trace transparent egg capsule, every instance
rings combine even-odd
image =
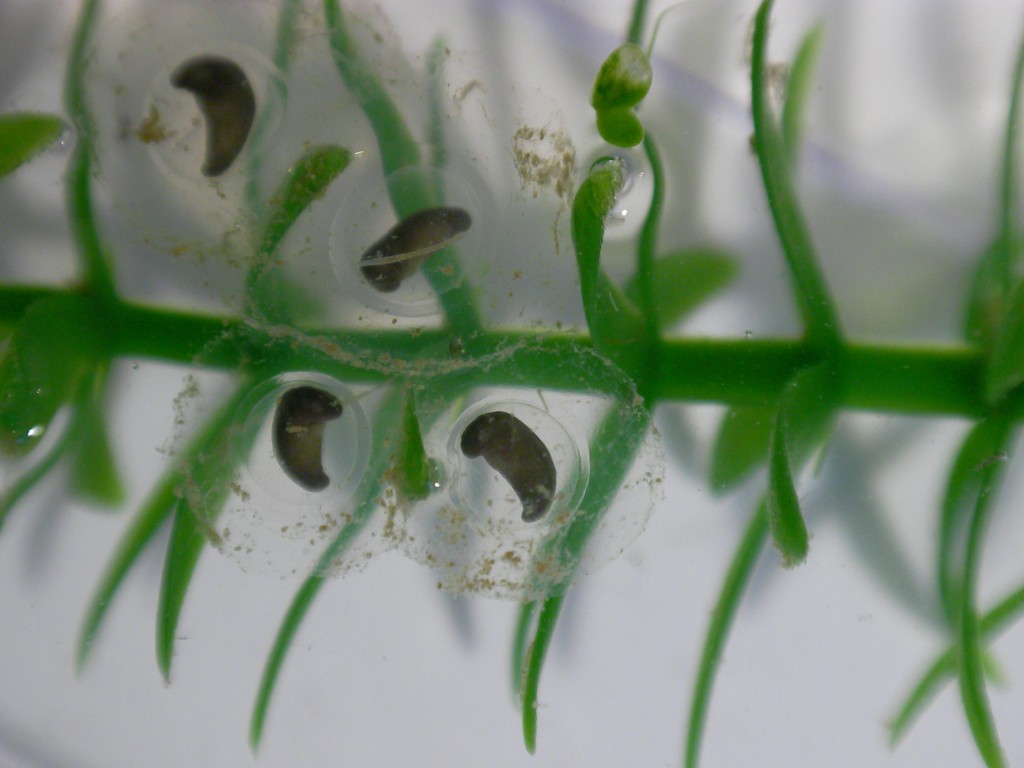
[[[575,566],[561,556],[560,544],[582,510],[591,476],[589,436],[611,405],[609,398],[587,394],[508,389],[480,394],[451,408],[434,421],[423,440],[428,456],[443,466],[434,475],[439,481],[428,498],[408,511],[397,542],[408,555],[432,568],[440,589],[459,594],[474,594],[511,599],[531,599],[566,589]],[[587,573],[613,559],[642,531],[656,500],[656,482],[644,483],[642,474],[659,477],[663,463],[657,443],[651,437],[637,456],[642,480],[625,485],[592,536],[579,564],[579,572]]]
[[[214,544],[249,571],[274,573],[283,576],[307,573],[325,546],[350,517],[359,484],[366,472],[370,453],[370,427],[363,401],[338,381],[319,373],[290,373],[274,378],[255,388],[240,407],[231,446],[232,463],[236,468],[225,507],[208,525]]]
[[[261,151],[274,143],[284,116],[284,79],[267,55],[274,23],[274,10],[265,4],[253,4],[243,13],[231,13],[194,0],[173,4],[135,4],[110,14],[99,23],[90,51],[85,79],[87,103],[96,123],[99,182],[107,190],[120,215],[132,216],[170,205],[180,214],[207,216],[213,211],[235,215],[241,193]]]
[[[158,66],[141,104],[141,110],[131,136],[145,146],[148,155],[162,170],[192,185],[208,186],[208,180],[244,176],[251,160],[257,125],[261,140],[272,141],[283,115],[283,79],[272,63],[257,51],[247,47],[228,44],[175,54]]]
[[[403,167],[386,176],[380,174],[379,158],[368,152],[357,157],[338,183],[344,190],[330,234],[330,260],[341,291],[365,307],[397,317],[425,317],[439,313],[438,294],[443,294],[467,282],[479,282],[488,272],[495,237],[496,210],[486,185],[470,164],[453,157],[444,168],[426,164]],[[398,200],[403,210],[400,215],[392,201]]]

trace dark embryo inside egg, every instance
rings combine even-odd
[[[343,410],[341,402],[333,395],[315,387],[306,385],[292,388],[283,394],[278,402],[274,418],[272,437],[275,454],[284,472],[302,488],[309,491],[322,491],[331,482],[322,465],[322,452],[323,436],[326,423],[340,417]]]
[[[415,272],[427,257],[453,243],[467,233],[471,226],[471,216],[466,210],[456,207],[435,207],[421,210],[409,216],[397,224],[365,251],[361,259],[361,272],[370,285],[380,292],[392,292],[399,288],[403,280]]]
[[[188,91],[194,95],[205,120],[207,132],[206,156],[202,171],[206,176],[213,177],[221,175],[231,166],[241,151],[249,135],[255,113],[255,97],[250,83],[243,70],[230,59],[206,55],[192,58],[186,61],[175,70],[171,78],[172,85]]]
[[[474,419],[462,434],[460,444],[463,454],[469,458],[481,457],[509,483],[523,505],[522,519],[527,522],[539,520],[547,513],[553,501],[557,480],[556,469],[550,453],[543,441],[524,423],[509,412],[497,411],[483,414]]]

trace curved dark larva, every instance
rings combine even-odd
[[[526,424],[508,412],[496,411],[483,414],[472,421],[462,434],[460,444],[463,454],[469,458],[483,457],[490,466],[505,478],[517,495],[523,506],[522,519],[527,522],[539,520],[547,513],[553,501],[557,482],[556,469],[550,453],[544,443]]]
[[[191,92],[195,97],[206,122],[207,131],[206,156],[202,171],[206,176],[215,177],[225,172],[239,155],[248,137],[255,114],[255,97],[250,83],[243,70],[231,60],[214,56],[199,56],[188,60],[179,66],[171,76],[171,85]]]
[[[471,216],[466,210],[456,207],[435,207],[418,211],[397,224],[365,251],[361,259],[361,271],[366,280],[379,292],[394,292],[404,279],[415,272],[427,257],[458,240],[471,228]]]
[[[327,422],[339,418],[343,410],[341,402],[333,395],[323,390],[310,386],[299,386],[288,390],[280,397],[275,413],[272,434],[275,455],[286,474],[305,490],[318,491],[325,489],[331,481],[322,468],[322,445],[324,429]]]

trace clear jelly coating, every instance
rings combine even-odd
[[[366,471],[370,453],[370,420],[364,410],[363,401],[339,381],[319,373],[290,373],[271,379],[256,387],[243,401],[231,436],[231,464],[236,468],[222,509],[199,506],[198,511],[213,543],[223,552],[238,561],[246,571],[284,576],[306,574],[320,552],[350,517],[357,491]],[[309,473],[295,472],[288,455],[282,455],[280,433],[288,427],[281,415],[295,395],[314,391],[338,407],[319,420],[319,432],[309,446],[315,448],[324,483],[310,481]]]
[[[583,171],[588,172],[594,165],[609,162],[620,163],[623,175],[622,185],[615,198],[615,203],[605,222],[606,227],[605,234],[606,240],[614,242],[635,238],[642,227],[645,216],[650,206],[653,195],[653,182],[649,162],[641,147],[626,149],[605,147],[589,156],[583,167]]]

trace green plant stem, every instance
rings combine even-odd
[[[292,43],[295,35],[295,30],[298,14],[302,7],[302,0],[282,0],[278,14],[273,57],[274,66],[286,81],[290,67]],[[248,176],[246,183],[246,199],[251,213],[257,218],[263,210],[260,189],[261,161],[262,151],[249,151]],[[251,148],[261,148],[269,122],[269,112],[261,109],[249,140]]]
[[[642,396],[649,397],[652,381],[658,381],[661,361],[660,353],[661,323],[657,307],[655,282],[656,278],[655,258],[658,232],[661,224],[661,215],[664,203],[664,169],[659,150],[649,131],[645,135],[643,147],[651,166],[651,174],[653,182],[652,199],[641,230],[637,251],[637,270],[636,275],[638,299],[643,321],[641,343],[645,350],[644,378],[636,382]]]
[[[629,26],[626,37],[628,42],[638,45],[642,45],[643,34],[647,12],[648,0],[636,0],[633,6]]]
[[[693,691],[686,740],[684,765],[688,768],[697,768],[701,743],[715,677],[728,634],[759,555],[763,549],[768,535],[767,505],[763,500],[752,518],[731,563],[711,617],[698,668],[698,677]]]
[[[793,187],[791,167],[781,133],[770,104],[766,72],[768,32],[772,0],[763,0],[755,19],[752,59],[752,106],[755,146],[770,208],[793,282],[808,338],[819,352],[826,355],[834,354],[841,346],[840,326],[837,313],[820,269],[811,238]]]
[[[83,278],[87,292],[106,300],[112,299],[115,295],[113,276],[95,221],[91,192],[93,160],[95,149],[96,127],[86,105],[84,84],[87,70],[86,49],[97,22],[100,0],[86,0],[82,6],[71,46],[65,84],[65,105],[76,131],[75,146],[69,163],[66,190],[71,233],[81,260],[84,273]]]
[[[1016,234],[1015,222],[1019,214],[1017,175],[1019,171],[1019,139],[1022,91],[1024,87],[1024,37],[1018,46],[1012,77],[1011,96],[1004,136],[1004,145],[1000,176],[998,226],[999,252],[1001,256],[999,271],[1003,294],[1008,298],[1015,281],[1013,256],[1015,252]]]
[[[966,345],[939,347],[848,343],[844,345],[842,365],[845,379],[842,407],[860,410],[918,415],[982,416],[987,407],[983,396],[984,354]],[[805,342],[790,340],[669,339],[660,343],[660,374],[652,384],[652,401],[683,401],[765,406],[775,401],[792,374],[816,359],[816,351]],[[273,346],[278,328],[256,329],[235,318],[195,314],[118,302],[107,316],[112,354],[235,371],[249,363],[246,345],[219,342],[246,335],[253,348]],[[362,382],[384,381],[407,363],[406,372],[414,374],[432,350],[440,362],[447,354],[451,333],[442,330],[404,331],[352,331],[310,328],[299,337],[284,337],[281,362],[299,371],[304,366],[317,366],[343,379]],[[520,350],[478,372],[481,383],[496,384],[514,379],[557,389],[578,385],[573,371],[552,363],[550,353],[560,354],[566,364],[578,357],[577,349],[592,346],[586,335],[527,330],[495,331],[478,334],[473,345],[480,355],[503,349]],[[32,302],[64,292],[32,287],[0,287],[0,323],[14,323]],[[377,369],[363,362],[387,351],[396,363],[392,370]],[[326,355],[320,347],[332,344],[354,360]],[[304,337],[310,344],[289,343]]]

